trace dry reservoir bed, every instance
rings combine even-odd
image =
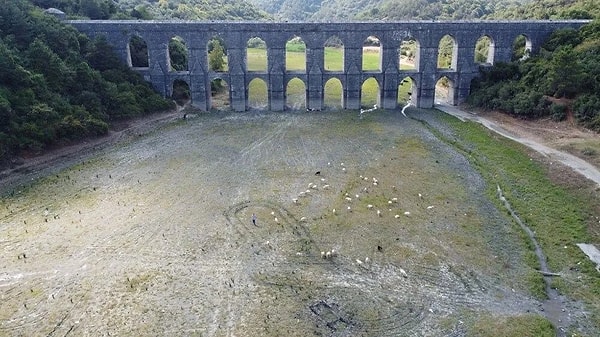
[[[462,155],[433,136],[420,122],[392,112],[374,112],[361,118],[356,113],[281,113],[207,114],[181,120],[108,150],[22,189],[2,200],[0,215],[0,336],[407,336],[462,335],[480,319],[540,314],[539,303],[528,294],[521,277],[527,272],[516,226],[484,196],[484,183]]]

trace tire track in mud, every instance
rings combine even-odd
[[[512,307],[503,307],[508,303],[516,303],[517,294],[509,294],[490,279],[483,278],[473,272],[448,265],[442,265],[437,268],[414,265],[408,265],[406,270],[380,257],[377,263],[356,263],[351,257],[340,255],[333,259],[321,259],[319,243],[311,237],[310,230],[282,205],[267,201],[246,201],[230,207],[224,214],[228,222],[237,234],[236,239],[243,240],[256,252],[249,256],[243,264],[246,268],[242,274],[251,275],[250,280],[265,293],[279,293],[283,298],[292,299],[301,298],[300,309],[304,313],[303,319],[310,320],[317,330],[328,336],[351,336],[356,334],[374,336],[420,335],[425,331],[435,331],[437,319],[441,316],[452,315],[458,308],[485,308],[492,300],[499,303],[492,310],[510,313],[522,310]],[[272,212],[279,218],[279,224],[272,223],[260,224],[262,228],[252,225],[249,214],[260,207]],[[268,244],[276,246],[275,252],[271,248],[265,248],[265,230],[273,241]],[[452,334],[461,335],[462,328],[459,324]],[[277,236],[286,237],[287,242],[280,241]]]

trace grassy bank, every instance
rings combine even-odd
[[[596,300],[600,291],[600,275],[595,269],[595,265],[577,248],[576,243],[598,243],[600,239],[598,235],[598,221],[591,215],[598,212],[597,197],[593,189],[584,185],[579,177],[574,176],[566,177],[553,175],[551,163],[544,162],[544,158],[530,152],[523,146],[498,135],[473,122],[463,122],[451,116],[442,116],[443,121],[452,128],[452,136],[436,134],[463,152],[488,183],[486,193],[491,200],[498,200],[495,189],[499,184],[507,198],[520,217],[535,233],[536,237],[544,252],[550,270],[562,276],[553,279],[552,286],[572,298],[586,302],[592,313],[591,321],[596,326],[600,325],[600,306]],[[539,265],[531,246],[531,250],[527,255],[527,261],[531,269],[527,282],[533,294],[539,297],[545,296],[542,275],[537,272]],[[524,232],[521,236],[525,242],[530,241]]]

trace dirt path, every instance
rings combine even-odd
[[[107,135],[82,141],[71,145],[64,146],[49,150],[40,155],[17,159],[13,164],[7,167],[0,167],[0,194],[28,180],[31,180],[49,173],[63,169],[84,158],[94,155],[99,151],[107,146],[115,144],[128,138],[147,133],[166,123],[182,116],[180,108],[176,110],[152,114],[152,115],[119,122],[111,128]]]
[[[562,149],[566,147],[574,150],[573,144],[580,143],[583,139],[590,148],[600,147],[600,135],[582,130],[564,123],[548,123],[548,121],[538,121],[534,122],[519,120],[497,113],[490,113],[478,114],[447,105],[437,105],[436,108],[462,119],[475,121],[508,138],[523,144],[551,159],[562,163],[594,182],[600,187],[600,171],[592,158],[585,160]]]

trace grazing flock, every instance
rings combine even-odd
[[[343,196],[343,205],[340,209],[332,208],[331,213],[334,217],[345,212],[350,213],[354,211],[354,207],[365,207],[363,202],[359,202],[363,197],[381,187],[381,184],[377,177],[368,177],[360,174],[358,177],[362,183],[359,189],[360,193],[353,194],[341,192]],[[381,218],[389,215],[385,214],[393,214],[393,219],[399,219],[403,216],[407,217],[411,217],[411,212],[407,210],[403,212],[393,212],[401,210],[400,209],[398,196],[392,196],[387,202],[379,204],[366,204],[366,210],[372,211],[373,217]],[[315,177],[320,181],[317,183],[313,182],[307,183],[307,189],[300,192],[291,199],[292,205],[301,205],[303,199],[309,198],[320,191],[332,190],[332,187],[324,176],[320,171],[315,171]],[[339,253],[336,249],[329,250],[320,252],[320,258],[326,260],[335,259]],[[348,174],[348,169],[342,161],[338,166],[327,163],[328,168],[343,174]],[[367,257],[363,259],[355,259],[355,265],[366,268],[371,262],[371,258]],[[274,212],[272,212],[273,220],[276,224],[279,224],[279,220]],[[385,186],[390,188],[393,192],[397,191],[397,186]],[[403,277],[407,277],[407,274],[402,268],[400,272]],[[300,218],[300,222],[306,222],[308,218],[304,216]],[[423,194],[419,193],[416,197],[422,200],[424,199]],[[429,211],[435,207],[432,204],[426,207]],[[383,247],[378,246],[379,253],[383,251]],[[386,208],[389,212],[384,212]]]

